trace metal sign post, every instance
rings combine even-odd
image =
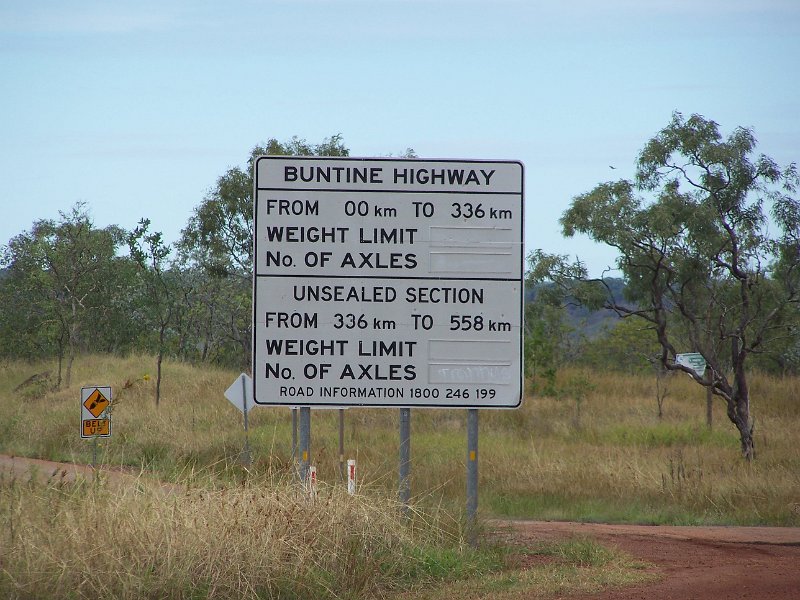
[[[291,460],[297,473],[298,447],[298,409],[294,406],[291,410],[292,432]]]
[[[411,493],[410,476],[410,432],[411,408],[400,408],[400,437],[399,460],[399,500],[403,507],[403,511],[408,514]]]
[[[251,453],[249,439],[249,426],[248,415],[249,411],[247,402],[248,388],[245,374],[241,374],[241,384],[243,403],[243,420],[245,435],[245,440],[243,456],[243,462],[245,466],[251,466]]]
[[[246,466],[250,466],[252,462],[252,455],[249,440],[249,413],[254,405],[252,401],[252,380],[247,374],[242,373],[231,385],[224,393],[225,397],[243,414],[243,423],[245,435],[245,439],[242,454],[242,463]]]
[[[310,407],[299,407],[299,455],[300,461],[299,474],[301,483],[306,484],[309,476],[310,456],[311,430],[311,412]]]
[[[466,508],[468,533],[471,543],[474,543],[474,538],[478,504],[478,443],[479,425],[478,410],[470,409],[467,413],[467,498]]]
[[[344,482],[346,476],[345,469],[344,446],[344,416],[345,410],[341,408],[338,412],[339,436],[339,463],[340,479]]]

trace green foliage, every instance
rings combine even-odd
[[[541,300],[545,303],[554,306],[566,306],[570,304],[574,304],[587,307],[591,310],[596,310],[603,307],[606,296],[605,292],[606,288],[603,282],[589,279],[585,265],[579,260],[570,263],[568,256],[547,254],[540,250],[535,250],[528,255],[527,259],[526,284],[529,289],[538,289]]]
[[[124,279],[129,271],[119,266],[124,260],[117,257],[117,249],[122,241],[123,232],[115,226],[99,229],[94,228],[84,204],[77,204],[67,213],[60,213],[60,221],[40,220],[34,223],[30,231],[21,233],[10,240],[1,260],[9,272],[2,284],[0,312],[0,330],[4,336],[3,351],[12,356],[44,356],[56,354],[61,358],[67,357],[66,380],[69,384],[72,360],[78,352],[90,347],[97,352],[113,345],[108,335],[118,329],[105,330],[102,326],[118,323],[120,328],[125,328],[125,319],[120,308],[129,282]],[[57,384],[61,383],[62,370],[60,361]]]
[[[150,220],[142,218],[138,226],[126,237],[131,257],[137,266],[140,279],[138,289],[141,299],[143,324],[145,328],[155,330],[156,335],[157,369],[155,400],[157,406],[160,401],[162,371],[161,367],[170,335],[170,327],[177,323],[177,314],[183,310],[182,303],[185,297],[181,288],[182,278],[180,270],[176,268],[170,273],[167,269],[166,262],[171,253],[171,248],[163,242],[161,232],[149,232]]]
[[[713,430],[701,424],[672,424],[662,423],[648,427],[634,428],[621,425],[610,428],[596,438],[598,443],[607,443],[619,446],[632,446],[652,448],[677,447],[683,447],[693,444],[700,444],[725,448],[735,448],[736,440],[730,431]]]
[[[654,361],[658,358],[660,349],[651,325],[639,318],[634,317],[627,319],[621,319],[614,322],[601,333],[585,343],[579,362],[588,366],[630,373],[652,371]]]
[[[524,346],[525,376],[531,380],[534,393],[554,394],[554,390],[556,370],[565,358],[570,331],[564,320],[563,313],[557,309],[542,302],[528,302],[525,307],[525,331]]]
[[[502,495],[491,498],[491,510],[515,518],[526,518],[533,513],[541,520],[559,520],[606,523],[626,523],[684,525],[694,525],[714,523],[713,517],[698,517],[696,512],[674,504],[664,503],[662,498],[653,500],[639,497],[627,498],[614,503],[590,497],[578,497],[566,494],[528,494]]]
[[[407,549],[407,560],[403,565],[393,564],[383,565],[382,571],[388,575],[405,580],[409,586],[415,582],[438,580],[450,581],[488,574],[502,569],[504,565],[504,557],[501,549],[489,546],[476,549],[468,548],[458,548],[427,545]]]

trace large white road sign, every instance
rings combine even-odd
[[[523,230],[523,166],[515,161],[429,160],[284,157],[265,156],[255,160],[255,242],[253,378],[255,403],[271,405],[499,408],[519,406],[522,395]]]

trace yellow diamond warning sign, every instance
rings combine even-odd
[[[111,437],[111,418],[112,388],[108,386],[90,386],[81,388],[81,423],[80,434],[82,438]]]
[[[102,394],[98,388],[95,388],[94,390],[84,402],[84,407],[96,418],[100,416],[110,404],[110,401]]]

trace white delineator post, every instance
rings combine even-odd
[[[356,492],[356,461],[350,458],[347,462],[347,490],[350,495],[354,495]]]
[[[317,470],[315,466],[308,466],[308,486],[309,494],[312,499],[315,499],[317,491]]]

